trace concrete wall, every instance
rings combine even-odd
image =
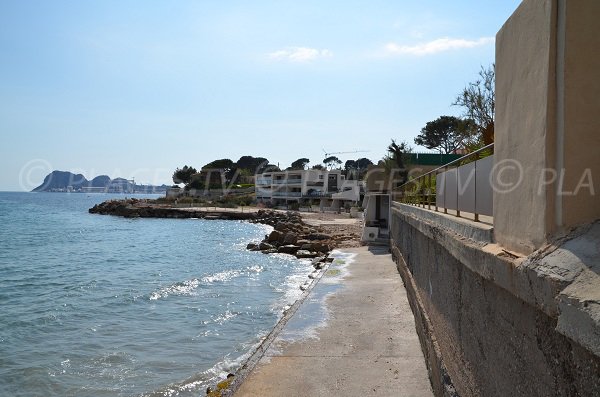
[[[566,289],[580,282],[596,291],[600,290],[600,278],[582,262],[571,268],[563,266],[565,254],[557,255],[554,269],[549,265],[551,256],[537,255],[528,259],[511,257],[495,245],[469,239],[448,228],[431,218],[421,218],[414,207],[394,204],[392,225],[392,250],[407,290],[421,342],[428,364],[436,396],[600,396],[600,339],[598,310],[586,313],[583,306],[572,305],[580,316],[564,317],[557,305]],[[577,331],[567,334],[557,324],[563,321],[588,336],[582,338]],[[587,302],[592,302],[594,298],[589,296]],[[463,224],[462,229],[470,227]]]
[[[554,166],[555,141],[554,85],[555,77],[554,29],[556,24],[555,0],[525,0],[505,24],[496,37],[496,95],[495,152],[496,164],[506,164],[506,167],[499,166],[493,179],[507,188],[497,188],[494,197],[494,226],[497,241],[510,249],[520,252],[530,253],[545,242],[554,222],[553,194],[549,192],[538,193],[541,170]],[[520,181],[519,185],[511,190]]]
[[[563,0],[565,4],[558,11],[563,14],[564,22],[564,147],[561,153],[564,157],[564,183],[562,191],[562,221],[567,226],[580,224],[600,217],[600,159],[598,155],[600,145],[600,1],[594,0]],[[593,190],[585,186],[590,180],[593,185]],[[586,177],[586,169],[590,169],[588,173]],[[578,184],[580,189],[576,192]]]
[[[527,254],[539,248],[555,234],[565,232],[569,228],[600,218],[600,200],[597,191],[600,187],[600,159],[597,153],[600,146],[600,25],[600,2],[596,0],[524,0],[496,36],[496,112],[495,133],[496,191],[494,197],[494,224],[497,241],[509,249]]]

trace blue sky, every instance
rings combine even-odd
[[[186,164],[199,167],[217,158],[237,159],[243,155],[263,156],[285,168],[297,158],[308,157],[313,165],[324,160],[323,152],[368,151],[338,156],[343,160],[365,157],[378,161],[392,138],[411,142],[426,122],[443,115],[461,115],[461,108],[450,106],[458,92],[477,76],[480,66],[494,62],[494,36],[521,1],[514,0],[456,1],[197,1],[16,1],[0,0],[0,167],[0,190],[22,190],[34,188],[52,168],[82,173],[89,178],[99,175],[134,177],[138,183],[168,184],[173,170]]]

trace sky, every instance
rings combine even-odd
[[[321,163],[326,153],[349,152],[336,155],[343,161],[366,157],[376,162],[384,156],[391,139],[409,142],[417,152],[426,152],[412,141],[426,123],[443,115],[461,116],[463,109],[450,105],[465,86],[476,79],[480,68],[494,63],[494,40],[497,32],[519,4],[519,0],[323,1],[176,1],[130,0],[64,1],[0,0],[0,191],[32,190],[52,169],[81,173],[89,179],[101,174],[135,179],[136,183],[170,184],[173,170],[186,164],[199,168],[213,160],[248,155],[264,157],[284,168],[300,157],[310,158],[310,165]]]

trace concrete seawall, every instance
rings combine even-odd
[[[470,238],[458,233],[476,226],[463,223],[457,228],[446,227],[447,223],[434,220],[436,213],[395,203],[393,210],[392,247],[394,257],[405,284],[420,340],[428,365],[434,391],[437,396],[600,396],[600,346],[598,293],[600,284],[597,272],[586,258],[593,258],[596,238],[600,231],[600,224],[593,224],[569,237],[526,258],[501,249],[492,242],[472,238],[486,233],[472,233]],[[419,212],[427,212],[427,216],[420,216]]]

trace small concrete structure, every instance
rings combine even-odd
[[[361,242],[367,244],[371,243],[388,244],[390,235],[389,234],[391,218],[391,195],[387,193],[375,192],[370,192],[365,195],[363,203],[364,213],[364,217],[363,232],[361,238]]]

